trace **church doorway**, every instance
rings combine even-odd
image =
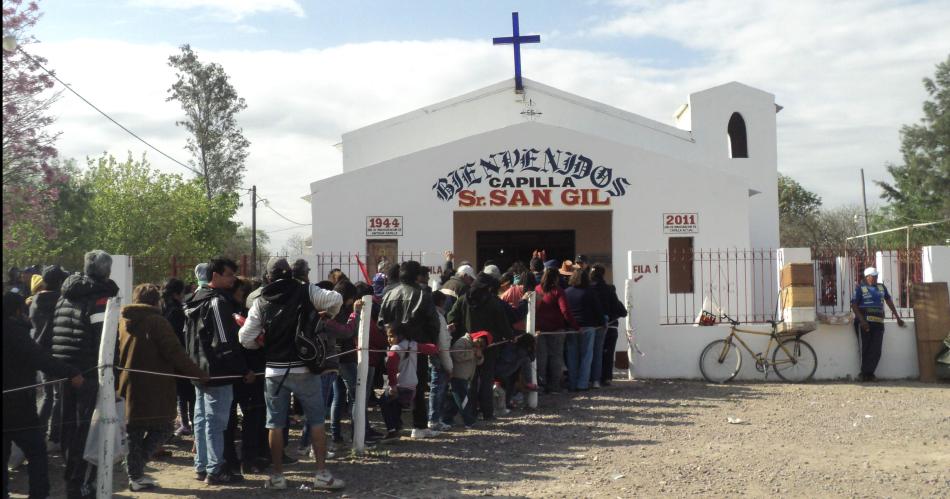
[[[502,211],[457,211],[453,213],[453,247],[456,262],[467,261],[477,265],[480,271],[487,259],[496,260],[501,271],[505,271],[510,264],[518,260],[528,263],[534,250],[546,250],[547,258],[559,260],[572,259],[578,254],[584,254],[593,262],[606,264],[610,275],[612,259],[612,210],[593,210],[523,211],[507,210]]]
[[[476,260],[478,268],[483,268],[490,259],[503,271],[508,268],[516,261],[520,261],[526,264],[531,260],[534,251],[543,249],[546,253],[547,258],[561,260],[574,258],[575,252],[575,230],[526,230],[524,231],[477,231],[476,236]]]

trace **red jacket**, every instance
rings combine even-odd
[[[537,296],[536,306],[537,316],[537,329],[541,331],[558,331],[567,328],[575,330],[579,329],[579,326],[572,315],[564,291],[560,287],[556,287],[548,293],[543,292],[539,284],[535,289]]]

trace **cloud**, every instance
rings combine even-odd
[[[235,26],[236,31],[246,34],[261,34],[266,33],[266,30],[251,25],[245,24],[239,24]]]
[[[200,10],[208,12],[224,20],[232,22],[238,22],[249,16],[260,13],[288,13],[298,17],[305,17],[304,9],[297,0],[131,0],[132,6],[138,6],[158,8],[173,10]]]
[[[773,93],[785,109],[778,116],[779,168],[822,196],[828,206],[860,201],[859,168],[867,170],[870,202],[875,202],[877,189],[869,181],[886,178],[884,162],[900,160],[898,134],[901,124],[917,122],[925,95],[921,82],[948,53],[941,34],[949,23],[948,13],[931,3],[860,2],[830,9],[811,2],[748,9],[728,3],[685,2],[634,3],[629,12],[586,35],[593,38],[662,36],[706,54],[697,65],[653,67],[649,61],[605,52],[526,47],[522,55],[525,77],[670,124],[672,112],[694,92],[735,79]],[[443,39],[424,41],[382,41],[303,50],[210,51],[194,46],[202,60],[221,63],[249,107],[238,118],[251,144],[245,185],[255,184],[275,209],[292,219],[310,222],[309,205],[299,199],[308,192],[308,183],[340,172],[342,161],[336,145],[342,133],[512,77],[511,50],[479,41]],[[36,44],[34,51],[49,58],[50,66],[78,91],[173,157],[186,161],[185,130],[174,125],[182,113],[176,102],[164,102],[174,74],[165,62],[178,49],[171,44],[134,44],[120,41],[83,39],[60,43]],[[53,110],[59,116],[55,128],[64,132],[57,143],[63,156],[80,158],[106,151],[123,158],[130,149],[136,157],[147,148],[66,93]],[[291,225],[267,210],[259,210],[259,226],[268,231]],[[163,170],[185,173],[180,167],[149,150],[150,161]],[[273,248],[278,250],[292,233],[309,233],[307,228],[273,234]],[[247,205],[238,215],[243,222],[251,219]]]

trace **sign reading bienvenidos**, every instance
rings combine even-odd
[[[436,181],[432,187],[439,199],[447,202],[457,197],[459,207],[535,207],[554,206],[556,198],[565,206],[609,206],[612,197],[625,195],[630,182],[624,177],[615,176],[613,169],[601,165],[595,166],[592,160],[582,154],[550,148],[542,150],[531,148],[521,148],[491,154],[474,162],[462,165]],[[481,192],[474,186],[479,185],[489,188],[487,193]],[[554,189],[560,189],[558,196],[554,197]]]

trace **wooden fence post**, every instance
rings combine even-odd
[[[370,333],[373,303],[373,295],[362,296],[363,305],[360,316],[357,346],[357,378],[356,391],[352,418],[353,424],[353,450],[358,453],[365,451],[366,406],[370,380],[368,380],[369,355]]]
[[[98,365],[103,367],[98,368],[98,381],[99,387],[97,403],[100,429],[99,438],[100,438],[97,473],[97,499],[111,499],[113,492],[113,477],[115,434],[115,426],[121,423],[117,420],[115,400],[116,396],[114,385],[113,365],[118,331],[119,314],[121,306],[121,297],[113,297],[108,300],[102,330],[98,359]]]

